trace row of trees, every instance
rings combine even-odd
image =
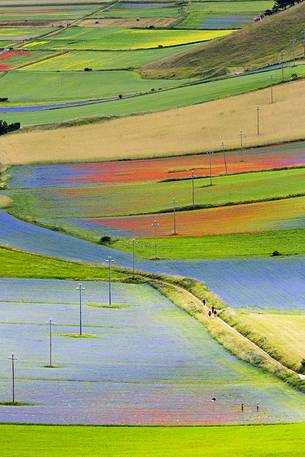
[[[269,16],[279,11],[281,11],[286,9],[289,7],[302,2],[304,0],[275,0],[274,4],[272,8],[273,9],[267,9],[264,14],[266,15],[264,16]]]
[[[13,131],[19,130],[21,126],[21,125],[19,122],[10,124],[9,125],[6,121],[0,120],[0,135],[3,135]]]

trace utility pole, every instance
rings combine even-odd
[[[81,284],[83,283],[79,283],[77,289],[79,292],[79,336],[82,336],[83,332],[82,313],[82,304],[83,298],[82,294],[85,289],[85,287]]]
[[[295,36],[291,41],[292,46],[293,60],[293,67],[297,66],[296,65],[296,48],[297,40]]]
[[[52,360],[52,327],[54,324],[51,318],[48,323],[49,327],[49,365],[47,367],[51,368],[53,367]]]
[[[240,133],[240,152],[242,155],[243,151],[243,131],[241,128]]]
[[[157,233],[159,226],[159,224],[156,219],[153,223],[152,226],[154,230],[154,251],[155,259],[157,259]]]
[[[176,201],[174,197],[173,202],[173,235],[177,235],[176,226]]]
[[[108,304],[111,305],[112,303],[112,276],[111,263],[114,262],[114,261],[111,256],[108,256],[107,260],[108,264]]]
[[[222,142],[221,145],[223,153],[224,164],[225,168],[225,173],[227,176],[228,172],[227,167],[226,155],[224,142]]]
[[[192,171],[192,206],[194,210],[195,206],[195,184],[194,177],[195,179],[194,172],[194,171]]]
[[[274,103],[273,90],[273,78],[271,74],[270,77],[270,103],[272,104]]]
[[[259,106],[257,106],[256,111],[256,122],[257,132],[257,136],[260,136],[260,110]]]
[[[281,64],[281,70],[282,78],[282,82],[284,82],[284,60],[283,51],[281,51],[279,55],[279,59]]]
[[[135,277],[135,244],[136,240],[134,239],[132,239],[132,266],[133,276],[133,280]]]
[[[210,184],[208,185],[212,186],[212,156],[213,152],[211,151],[208,152],[209,160],[209,172]]]
[[[16,359],[13,353],[12,354],[10,358],[9,356],[9,360],[11,360],[11,364],[12,380],[12,402],[13,406],[15,403],[15,363]]]

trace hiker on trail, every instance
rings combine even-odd
[[[206,300],[204,298],[202,301],[203,305],[206,305]]]
[[[212,314],[210,310],[208,311],[208,315],[210,318]]]
[[[256,411],[259,412],[260,406],[258,402],[256,406]]]
[[[241,403],[241,412],[244,412],[244,403]]]
[[[217,311],[215,309],[213,313],[216,318],[217,315]]]
[[[212,309],[211,307],[212,312],[213,314],[215,309],[213,305],[212,304]]]

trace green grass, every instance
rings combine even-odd
[[[305,452],[305,444],[304,440],[305,424],[286,424],[288,425],[207,427],[110,427],[48,426],[10,425],[1,425],[0,432],[1,457],[56,457],[90,457],[95,456],[120,457],[165,457],[203,457],[264,457],[303,457]]]
[[[177,56],[173,56],[163,60],[146,66],[143,70],[145,74],[155,77],[186,77],[220,75],[231,73],[237,70],[256,68],[292,59],[294,55],[301,57],[304,55],[303,44],[304,18],[305,4],[301,4],[261,21],[231,35],[209,43],[204,43],[193,51],[189,51]],[[296,49],[292,45],[292,39],[296,39]],[[235,2],[229,5],[239,6],[240,2]],[[280,58],[279,54],[283,50],[284,54]],[[206,5],[214,5],[214,3],[206,3]]]
[[[286,229],[262,232],[222,235],[210,235],[202,237],[168,237],[158,239],[158,255],[163,259],[181,260],[187,259],[216,258],[262,256],[269,256],[276,250],[280,251],[283,255],[305,254],[305,246],[304,241],[305,233],[305,229],[301,228],[299,229]],[[143,257],[151,258],[153,254],[154,244],[153,239],[137,239],[136,249],[137,254]],[[126,240],[121,239],[114,243],[112,247],[126,251],[131,252],[132,248],[130,243]]]
[[[187,45],[185,46],[159,49],[136,51],[95,51],[72,51],[50,59],[48,59],[39,63],[24,67],[22,71],[80,71],[87,67],[91,68],[94,70],[104,70],[123,69],[138,68],[143,65],[180,52],[181,52],[197,45]]]
[[[11,207],[12,211],[18,214],[23,214],[37,218],[46,217],[50,218],[63,217],[97,217],[141,214],[165,211],[172,211],[172,199],[176,198],[176,209],[192,209],[192,180],[183,180],[181,181],[107,186],[74,188],[69,190],[65,188],[55,188],[42,189],[37,187],[28,189],[12,190],[8,194],[13,200]],[[213,186],[209,186],[209,178],[195,179],[195,198],[197,207],[205,208],[209,207],[286,198],[295,195],[305,194],[304,187],[305,169],[298,169],[263,172],[247,173],[213,178]]]
[[[122,50],[145,49],[179,45],[198,42],[208,40],[225,35],[232,32],[229,30],[210,31],[192,30],[167,30],[129,29],[106,27],[83,27],[73,26],[50,38],[46,38],[40,41],[34,42],[24,46],[24,49],[68,50]]]
[[[100,279],[108,279],[108,269],[103,267],[99,267],[80,263],[61,260],[50,257],[29,253],[4,247],[0,247],[0,277],[13,278],[38,278],[61,279],[89,280]],[[113,271],[115,280],[122,280],[129,275],[114,269]]]
[[[98,72],[44,72],[43,75],[39,72],[21,71],[15,70],[7,73],[4,77],[0,79],[0,92],[9,98],[9,102],[0,106],[8,106],[28,104],[42,104],[46,102],[62,102],[80,100],[84,100],[129,94],[148,92],[152,89],[167,88],[180,83],[178,81],[164,80],[159,81],[142,79],[138,72],[123,70],[124,71]]]
[[[272,1],[259,0],[257,1],[225,1],[191,2],[188,8],[189,12],[201,11],[210,14],[218,14],[216,15],[227,13],[231,15],[239,15],[252,13],[254,15],[267,9],[272,7],[273,4]]]
[[[83,120],[94,121],[103,117],[124,116],[140,113],[156,112],[210,101],[234,95],[242,94],[266,87],[270,86],[270,77],[272,74],[274,84],[281,82],[281,70],[274,70],[271,72],[261,72],[261,73],[198,84],[125,100],[121,100],[99,104],[77,107],[65,108],[40,112],[6,113],[2,118],[9,122],[21,122],[23,127],[37,125],[59,123],[74,121],[80,122]],[[305,75],[305,65],[300,65],[294,68],[285,68],[285,78],[289,80],[291,73],[297,73],[300,77]]]

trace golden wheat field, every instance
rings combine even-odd
[[[269,89],[260,90],[256,92],[183,108],[158,113],[134,116],[87,125],[51,130],[38,130],[1,137],[0,146],[3,153],[3,160],[7,163],[12,164],[37,162],[64,161],[104,160],[179,155],[210,150],[218,150],[222,140],[227,148],[238,148],[240,144],[240,130],[243,129],[243,146],[250,146],[277,143],[289,140],[303,139],[305,135],[305,81],[296,81],[273,87],[275,103],[270,104]],[[257,137],[256,124],[257,106],[260,106],[260,124],[261,134]]]

